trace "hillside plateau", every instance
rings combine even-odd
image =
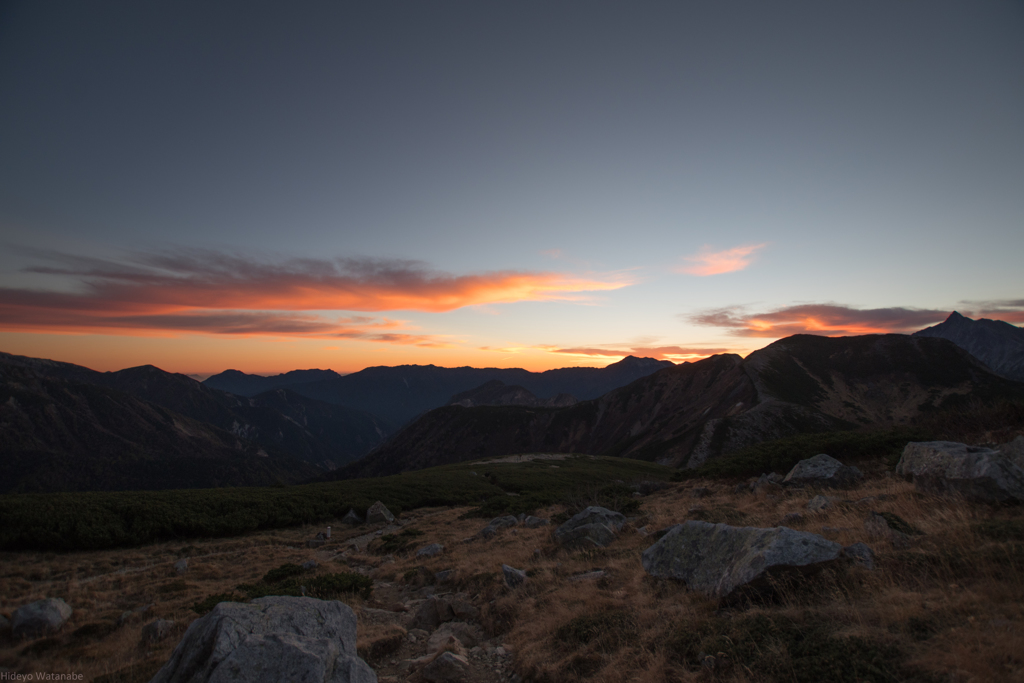
[[[59,631],[18,639],[0,630],[0,666],[14,672],[78,673],[98,683],[145,683],[167,662],[189,625],[221,601],[245,602],[260,596],[314,594],[350,604],[357,616],[358,650],[382,683],[417,683],[428,680],[429,665],[447,651],[463,683],[674,681],[678,682],[815,683],[826,680],[881,683],[971,680],[1010,683],[1024,675],[1024,521],[1021,506],[994,506],[923,493],[894,475],[892,460],[873,454],[856,461],[866,478],[846,490],[711,478],[665,484],[670,469],[634,460],[585,456],[534,454],[497,461],[480,461],[369,481],[396,515],[392,521],[346,525],[335,515],[311,524],[250,532],[231,538],[184,537],[133,547],[60,553],[9,550],[0,555],[0,614],[10,618],[18,607],[43,598],[61,598],[74,610]],[[677,581],[654,578],[644,568],[643,557],[670,525],[701,522],[807,533],[842,548],[861,544],[864,562],[840,561],[798,574],[777,574],[764,590],[739,599],[715,598]],[[570,547],[560,543],[555,529],[590,504],[623,512],[623,527],[600,547]],[[482,507],[441,501],[445,491],[475,484],[496,489],[511,506],[530,497],[534,522],[496,523]],[[435,505],[398,506],[397,501],[418,478],[429,487],[445,481]],[[136,494],[141,509],[151,509],[146,497],[168,500],[167,492]],[[330,537],[311,545],[308,540],[330,525]],[[280,491],[286,495],[317,487],[297,486]]]

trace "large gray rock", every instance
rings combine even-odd
[[[801,486],[812,486],[832,488],[850,488],[860,483],[863,479],[863,474],[858,468],[844,465],[839,461],[826,454],[820,454],[811,458],[799,461],[782,481],[787,484]]]
[[[513,527],[518,524],[518,519],[514,516],[508,515],[492,519],[478,534],[484,538],[491,538],[500,530],[506,528]]]
[[[912,481],[919,491],[948,495],[957,495],[973,501],[995,503],[1024,502],[1024,471],[1003,453],[988,448],[974,447],[955,442],[935,441],[908,443],[896,468],[896,474]]]
[[[554,534],[556,542],[567,548],[584,547],[605,547],[611,543],[626,521],[624,515],[599,506],[591,506],[576,515],[556,529]]]
[[[17,638],[32,638],[56,632],[65,624],[74,611],[62,598],[47,598],[20,607],[13,612],[11,622],[12,635]]]
[[[416,553],[417,558],[418,557],[432,558],[443,553],[444,549],[443,545],[437,543],[433,543],[419,549]]]
[[[373,524],[389,523],[394,521],[395,517],[381,501],[377,501],[367,510],[366,519],[366,523]]]
[[[690,588],[713,597],[725,597],[740,587],[757,581],[774,568],[807,567],[839,559],[842,549],[841,545],[814,534],[783,527],[766,528],[740,527],[691,520],[671,528],[662,538],[643,553],[642,564],[646,572],[654,577],[680,579]]]
[[[338,601],[324,601],[303,597],[264,597],[247,604],[226,602],[218,604],[210,613],[191,624],[169,660],[153,679],[151,683],[218,683],[258,681],[301,681],[305,683],[377,683],[376,673],[356,654],[356,616],[349,607]]]

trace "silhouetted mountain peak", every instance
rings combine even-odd
[[[996,373],[1010,379],[1024,382],[1024,330],[1004,321],[985,319],[973,320],[954,311],[943,323],[913,333],[913,337],[934,337],[948,339],[980,360]]]

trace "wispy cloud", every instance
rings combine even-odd
[[[948,316],[949,311],[898,307],[871,309],[860,309],[844,305],[830,304],[804,304],[785,307],[763,312],[752,312],[741,306],[709,310],[681,317],[692,323],[730,329],[732,334],[743,336],[777,338],[803,333],[836,336],[884,333],[909,333],[940,322]]]
[[[617,358],[622,358],[630,355],[677,362],[698,360],[720,353],[726,353],[730,349],[720,348],[700,348],[673,346],[638,346],[625,349],[620,348],[588,347],[558,348],[548,348],[553,353],[581,356]]]
[[[682,259],[688,264],[676,267],[675,271],[696,276],[708,276],[738,271],[747,268],[753,261],[757,252],[767,246],[766,244],[755,244],[753,245],[744,245],[720,251],[713,251],[712,247],[708,245],[703,246],[695,255],[686,257]]]
[[[970,301],[961,301],[963,314],[975,319],[982,318],[996,319],[1012,323],[1024,323],[1024,299],[1010,300]]]
[[[481,350],[516,354],[540,350],[548,353],[587,358],[619,359],[629,356],[645,357],[678,362],[699,360],[715,354],[730,352],[725,348],[714,348],[671,346],[624,346],[614,345],[586,347],[563,347],[555,345],[534,345],[530,346],[496,347],[485,346],[479,348]]]
[[[444,312],[468,306],[529,301],[590,301],[594,292],[618,289],[632,283],[625,275],[596,276],[550,272],[496,271],[460,276],[431,270],[423,262],[373,259],[293,259],[277,263],[217,252],[184,250],[137,254],[123,261],[94,260],[56,252],[33,252],[42,263],[26,270],[76,283],[75,292],[0,288],[0,325],[9,330],[55,331],[59,330],[120,331],[170,330],[227,334],[263,334],[362,338],[387,343],[441,344],[422,335],[378,332],[382,328],[395,330],[403,325],[391,320],[359,316],[334,319],[321,315],[325,311],[379,312],[401,310]]]

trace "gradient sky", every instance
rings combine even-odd
[[[727,350],[744,354],[791,333],[909,332],[941,321],[951,311],[1024,323],[1024,4],[1017,2],[587,2],[7,2],[0,6],[0,350],[112,370],[149,362],[171,371],[206,374],[232,368],[263,374],[317,366],[347,373],[370,365],[425,364],[540,368],[611,363],[629,353],[681,361]]]

